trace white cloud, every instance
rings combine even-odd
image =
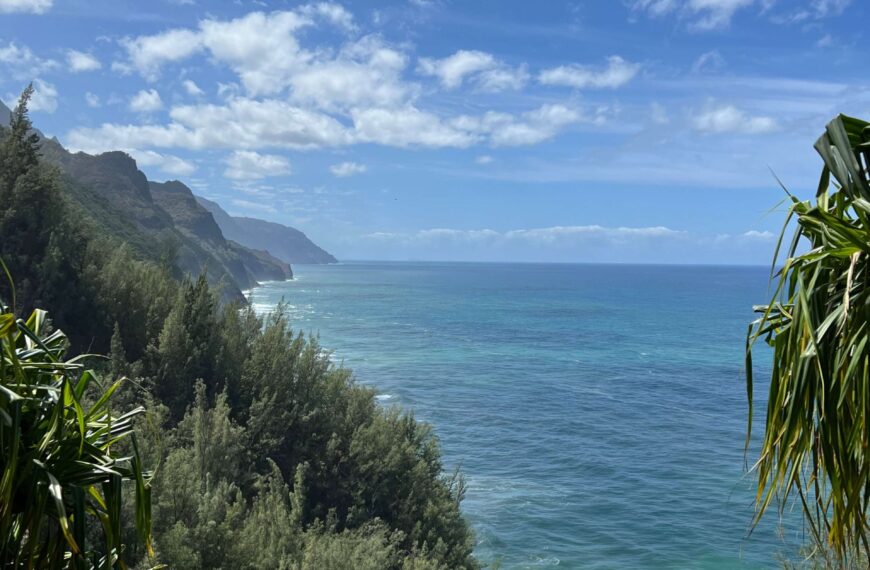
[[[695,116],[692,121],[695,129],[702,132],[717,134],[727,133],[750,134],[761,134],[773,132],[779,127],[773,118],[765,116],[750,116],[733,105],[721,105],[710,107]]]
[[[484,165],[489,164],[493,162],[493,157],[489,155],[481,155],[475,158],[475,163],[480,165]]]
[[[243,85],[253,95],[266,95],[278,93],[284,89],[291,77],[301,70],[315,56],[301,49],[294,33],[302,28],[311,24],[311,19],[294,11],[267,13],[257,12],[229,21],[207,20],[200,23],[200,30],[196,35],[203,46],[207,47],[213,57],[229,66],[241,79]]]
[[[329,168],[333,174],[338,177],[347,177],[366,172],[367,168],[365,165],[354,162],[345,162],[333,165]]]
[[[165,173],[175,176],[188,176],[194,173],[197,167],[194,163],[173,155],[163,154],[149,150],[144,150],[128,149],[127,152],[136,160],[139,165],[146,166],[155,166]]]
[[[67,58],[68,68],[74,73],[99,70],[102,66],[101,62],[91,54],[71,49],[67,51]]]
[[[286,158],[278,155],[262,154],[251,151],[235,151],[225,161],[227,165],[224,175],[228,178],[239,180],[252,180],[275,176],[287,175],[291,173],[290,165]]]
[[[425,76],[437,77],[444,88],[449,89],[455,89],[459,87],[468,79],[472,80],[477,89],[488,92],[497,92],[507,90],[517,90],[522,88],[528,80],[529,75],[525,64],[516,68],[512,68],[499,61],[489,53],[473,50],[460,50],[449,56],[441,59],[425,58],[420,58],[417,69],[419,73]]]
[[[165,125],[105,124],[95,128],[73,129],[67,143],[84,150],[114,144],[122,148],[224,148],[252,150],[275,148],[307,149],[369,143],[401,147],[467,147],[475,144],[510,145],[533,144],[551,138],[569,124],[583,120],[597,123],[601,117],[588,117],[564,105],[548,105],[523,113],[486,112],[474,118],[424,110],[417,102],[423,92],[419,84],[405,78],[408,66],[407,47],[388,44],[379,34],[350,38],[337,49],[331,46],[303,47],[300,43],[302,29],[326,23],[347,32],[356,29],[350,13],[334,3],[307,4],[290,11],[254,12],[232,20],[206,19],[195,28],[169,30],[159,34],[122,40],[128,58],[120,65],[126,70],[136,70],[147,79],[155,79],[164,65],[203,53],[213,65],[229,67],[239,81],[220,85],[219,96],[223,104],[176,105],[169,113],[171,121]],[[466,83],[482,93],[521,89],[530,77],[526,66],[511,67],[482,52],[460,51],[442,60],[421,59],[420,72],[433,74],[449,89]],[[190,80],[181,83],[188,94],[200,94],[202,90]],[[616,66],[633,66],[617,58],[612,63]],[[596,79],[605,84],[614,79]]]
[[[189,79],[187,79],[182,82],[183,86],[188,95],[195,96],[200,96],[204,95],[204,91],[193,81]]]
[[[232,199],[231,204],[239,208],[246,210],[267,213],[276,213],[277,211],[273,206],[259,202],[254,202],[238,199]]]
[[[623,86],[633,79],[640,70],[639,64],[629,62],[619,56],[612,56],[607,59],[607,66],[603,68],[597,68],[576,64],[556,67],[542,71],[539,76],[540,83],[547,85],[553,85],[573,87],[578,89],[599,88],[608,88],[613,89]]]
[[[113,66],[123,71],[136,70],[144,77],[150,80],[154,80],[158,77],[159,68],[166,63],[178,61],[188,58],[203,49],[201,36],[196,32],[185,29],[173,29],[156,35],[133,38],[125,38],[120,42],[127,52],[129,62]]]
[[[652,17],[660,17],[674,12],[680,17],[687,20],[689,28],[696,31],[706,31],[728,27],[735,13],[756,4],[756,0],[634,0],[631,5],[634,12],[645,12]]]
[[[101,106],[101,102],[99,96],[91,92],[85,92],[85,100],[88,107],[94,108],[98,108]]]
[[[817,17],[823,18],[824,17],[841,15],[851,3],[851,0],[811,0],[810,5]]]
[[[428,229],[410,233],[400,232],[375,232],[362,236],[368,239],[381,242],[418,243],[449,242],[500,244],[514,242],[522,242],[535,245],[564,245],[588,242],[624,242],[632,240],[646,240],[677,239],[687,236],[686,232],[671,229],[663,226],[641,227],[608,227],[597,225],[576,225],[499,231],[488,229],[480,229],[470,230],[443,228]]]
[[[476,135],[460,128],[447,124],[435,114],[420,110],[413,106],[409,105],[399,108],[379,108],[361,109],[351,112],[355,129],[354,137],[357,142],[370,142],[393,146],[456,147],[463,148],[473,144],[479,139]]]
[[[48,113],[53,113],[58,108],[58,92],[55,86],[40,79],[35,79],[33,82],[34,91],[29,103],[29,111],[40,111]]]
[[[558,104],[549,104],[523,114],[518,117],[507,113],[495,112],[488,112],[479,117],[467,116],[457,117],[451,124],[488,141],[494,146],[520,146],[537,144],[553,137],[569,125],[581,122],[591,122],[598,120],[586,116],[577,109]]]
[[[692,67],[692,71],[695,73],[713,72],[721,70],[725,65],[725,60],[717,50],[712,50],[702,54],[695,62]]]
[[[158,92],[152,88],[148,90],[141,90],[131,98],[129,105],[129,109],[135,112],[147,113],[156,111],[161,109],[163,105],[161,98]]]
[[[397,105],[414,97],[417,87],[403,81],[401,75],[407,64],[407,57],[402,53],[388,46],[377,36],[368,36],[344,46],[334,58],[319,58],[303,66],[286,80],[292,92],[292,97],[295,101],[330,110],[344,110],[351,107]]]
[[[42,59],[35,54],[26,46],[21,46],[11,42],[5,46],[0,46],[0,63],[7,69],[9,74],[13,79],[20,80],[30,80],[46,72],[57,69],[59,66],[56,61],[49,59]]]
[[[851,3],[851,0],[811,0],[808,4],[800,7],[787,15],[778,17],[775,21],[779,23],[801,23],[810,20],[819,20],[830,17],[840,16]]]
[[[319,17],[324,19],[337,27],[342,28],[348,31],[354,31],[356,28],[352,14],[341,5],[329,2],[318,2],[316,3],[304,5],[299,8],[300,13],[312,18]]]
[[[210,105],[190,105],[173,108],[170,114],[177,124],[183,125],[183,129],[170,125],[170,129],[187,131],[187,135],[183,136],[179,146],[239,148],[256,148],[279,147],[301,149],[343,145],[350,141],[344,125],[328,115],[308,110],[277,100],[258,100],[238,98],[231,100],[226,106]]]
[[[452,89],[461,86],[465,77],[478,72],[490,69],[496,66],[496,59],[490,54],[479,51],[460,50],[448,57],[441,59],[421,58],[418,65],[418,71],[424,75],[437,77],[445,88]]]
[[[353,109],[349,112],[350,126],[346,126],[328,114],[295,106],[283,101],[231,98],[226,105],[205,104],[176,106],[168,113],[173,121],[165,125],[132,125],[104,124],[96,128],[77,128],[70,132],[66,142],[73,148],[93,152],[115,148],[177,148],[196,149],[211,148],[256,149],[272,148],[309,149],[367,143],[398,147],[463,148],[487,142],[495,146],[512,146],[536,144],[554,136],[573,123],[599,124],[605,120],[605,110],[600,110],[594,115],[587,115],[577,109],[561,105],[544,105],[537,109],[518,115],[490,111],[480,116],[462,116],[444,119],[433,113],[421,110],[412,105]]]
[[[308,149],[329,146],[342,146],[351,142],[350,135],[343,125],[330,116],[297,107],[283,101],[234,98],[225,105],[206,104],[177,106],[170,111],[171,123],[164,125],[132,125],[104,124],[96,128],[78,128],[70,132],[67,142],[71,147],[90,152],[115,148],[185,148],[189,149],[220,148],[239,149],[276,148]]]
[[[774,239],[775,235],[769,231],[765,231],[749,230],[740,235],[742,238],[752,240],[766,241],[770,241]]]
[[[321,2],[302,6],[293,11],[254,12],[232,20],[207,19],[200,22],[197,29],[174,29],[155,35],[124,39],[121,43],[127,52],[127,61],[121,64],[120,69],[135,70],[151,81],[156,79],[162,65],[183,60],[207,50],[215,60],[227,65],[240,76],[243,84],[251,94],[274,94],[284,89],[292,76],[305,67],[316,55],[301,48],[295,35],[299,30],[321,21],[346,29],[353,29],[354,25],[351,14],[337,4]]]
[[[509,90],[520,90],[525,86],[529,78],[529,73],[526,65],[522,65],[516,68],[509,68],[505,66],[481,72],[475,79],[475,84],[478,89],[485,92],[499,92]]]
[[[54,0],[0,0],[0,13],[27,13],[42,14],[48,11],[52,6]]]

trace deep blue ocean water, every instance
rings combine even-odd
[[[265,283],[249,293],[256,309],[266,313],[282,298],[289,304],[294,328],[319,333],[324,346],[334,350],[334,359],[353,369],[359,382],[376,387],[383,405],[399,405],[433,425],[442,445],[446,470],[460,465],[470,485],[463,507],[476,532],[478,557],[485,562],[500,560],[502,568],[579,568],[708,569],[777,567],[778,554],[792,555],[803,539],[796,511],[781,524],[774,513],[748,536],[753,510],[752,478],[746,476],[744,455],[747,409],[743,362],[744,337],[753,305],[767,301],[769,269],[748,267],[431,263],[371,263],[294,267],[295,281]],[[756,369],[761,386],[768,368],[764,361]],[[763,401],[764,390],[757,386],[756,396]]]

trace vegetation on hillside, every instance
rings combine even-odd
[[[752,346],[760,338],[773,347],[773,365],[761,451],[755,467],[758,475],[757,515],[760,519],[774,502],[783,507],[794,497],[803,509],[817,549],[816,558],[833,558],[838,566],[859,565],[868,554],[868,504],[870,500],[870,297],[870,185],[867,168],[870,149],[870,124],[842,115],[830,122],[815,147],[825,162],[814,204],[791,196],[792,203],[780,245],[792,220],[798,226],[787,247],[787,258],[778,275],[778,284],[770,304],[755,308],[762,315],[750,328],[747,344],[747,373],[751,431],[753,403]]]
[[[222,302],[205,277],[178,279],[171,254],[156,263],[81,220],[65,200],[55,172],[39,159],[40,147],[27,118],[25,92],[10,129],[0,130],[0,252],[20,286],[13,303],[11,287],[0,285],[0,298],[9,299],[19,315],[41,306],[51,310],[52,320],[42,326],[46,333],[59,327],[70,335],[73,353],[98,351],[109,353],[94,372],[111,378],[130,377],[114,393],[114,411],[122,416],[144,406],[149,412],[135,424],[142,464],[155,473],[150,481],[154,557],[150,556],[135,526],[134,500],[125,501],[112,549],[120,543],[127,563],[149,567],[160,562],[184,569],[231,568],[340,569],[348,566],[364,569],[447,570],[479,567],[471,554],[474,539],[458,507],[465,491],[461,477],[443,475],[438,444],[428,427],[407,414],[377,406],[372,390],[356,385],[349,371],[334,366],[316,340],[292,332],[282,307],[264,321],[243,304]],[[123,492],[135,500],[138,489],[125,488]]]

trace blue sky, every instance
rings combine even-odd
[[[870,116],[862,24],[868,20],[868,6],[856,0],[649,0],[558,2],[411,0],[336,3],[86,0],[0,0],[0,97],[10,105],[26,82],[34,81],[33,118],[38,127],[72,149],[93,152],[122,149],[134,156],[151,180],[179,179],[232,212],[295,225],[340,258],[711,263],[767,263],[783,216],[773,170],[796,195],[811,197],[821,165],[811,146],[827,121],[837,113]]]

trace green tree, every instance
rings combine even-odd
[[[209,394],[213,394],[223,387],[216,385],[214,371],[217,326],[216,317],[216,300],[208,285],[205,274],[201,274],[195,282],[186,279],[179,290],[172,308],[165,320],[158,341],[158,346],[151,351],[150,364],[154,380],[154,390],[159,399],[168,406],[173,417],[177,419],[183,417],[186,406],[193,401],[194,385],[197,380],[204,380]]]
[[[870,325],[870,191],[867,168],[870,131],[869,123],[841,115],[831,121],[815,146],[824,163],[815,203],[793,198],[781,243],[792,219],[797,225],[771,302],[756,308],[762,316],[751,325],[747,342],[747,378],[750,408],[749,430],[751,434],[753,403],[752,344],[763,338],[773,349],[773,363],[760,456],[755,465],[758,476],[757,519],[778,499],[783,507],[792,493],[797,495],[817,544],[824,548],[827,542],[844,565],[850,558],[866,556],[870,494]]]

